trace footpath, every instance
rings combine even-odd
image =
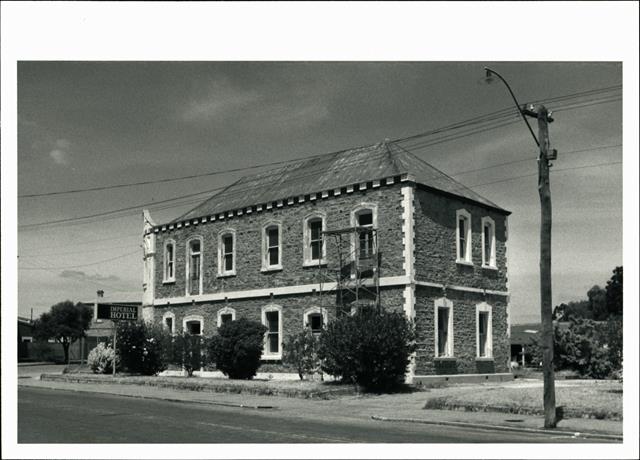
[[[560,421],[555,430],[543,430],[543,418],[539,416],[490,412],[469,412],[450,410],[423,409],[427,395],[423,392],[380,395],[363,394],[345,395],[330,399],[302,399],[297,397],[189,390],[154,386],[122,383],[81,383],[77,378],[72,381],[63,381],[59,376],[54,380],[39,379],[37,375],[18,379],[18,386],[94,393],[119,396],[162,400],[180,403],[197,404],[253,410],[259,412],[277,412],[283,416],[298,417],[311,417],[341,419],[373,419],[385,423],[407,423],[434,424],[455,427],[505,431],[545,433],[561,436],[582,437],[597,440],[622,440],[622,421],[572,418]]]

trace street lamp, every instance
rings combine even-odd
[[[538,160],[538,187],[541,206],[540,253],[540,283],[541,305],[542,339],[543,363],[545,428],[554,428],[557,423],[555,400],[555,379],[553,365],[553,331],[551,293],[551,201],[549,177],[550,160],[557,159],[557,150],[550,150],[548,131],[548,123],[553,121],[544,105],[539,105],[536,112],[533,107],[522,108],[506,80],[499,73],[485,66],[485,82],[490,83],[494,80],[494,76],[500,79],[508,90],[517,108],[518,112],[526,124],[538,147],[540,152]],[[539,131],[539,140],[535,135],[528,121],[527,116],[537,118]]]

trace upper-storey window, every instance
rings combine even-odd
[[[175,242],[172,240],[168,240],[164,246],[164,267],[163,282],[171,282],[175,281]]]
[[[218,244],[218,275],[220,276],[235,275],[236,272],[235,267],[235,251],[236,247],[235,238],[235,232],[232,230],[227,230],[220,233]]]
[[[281,255],[282,250],[281,237],[281,225],[278,223],[269,223],[263,229],[263,259],[262,266],[263,270],[269,270],[280,269],[282,268]]]
[[[201,294],[202,288],[202,240],[199,236],[196,238],[188,241],[187,248],[187,262],[186,277],[187,295],[194,293],[194,290]]]
[[[326,246],[323,232],[325,229],[325,218],[324,214],[318,213],[307,217],[304,221],[304,265],[316,265],[320,263],[325,263],[326,251]]]
[[[495,229],[495,222],[489,217],[482,217],[482,267],[496,268],[496,252]]]
[[[471,241],[471,216],[469,212],[463,209],[456,211],[456,237],[457,259],[457,263],[463,263],[470,264],[472,263],[471,248],[472,248]]]
[[[374,252],[373,220],[373,209],[362,209],[356,213],[356,225],[365,229],[364,231],[360,230],[358,233],[358,255],[360,259],[365,258],[369,258],[373,256]]]

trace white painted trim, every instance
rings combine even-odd
[[[199,235],[193,235],[187,239],[185,251],[186,251],[185,268],[185,295],[190,297],[191,283],[192,283],[190,270],[191,264],[191,242],[198,240],[200,243],[200,251],[198,289],[198,295],[203,294],[203,273],[204,263],[203,265],[204,257],[204,238]]]
[[[435,344],[434,353],[434,358],[454,358],[454,337],[453,318],[454,310],[452,301],[444,297],[434,300],[434,346]],[[449,308],[448,327],[448,339],[446,356],[438,356],[438,347],[439,343],[438,334],[438,308]]]
[[[316,307],[312,307],[307,309],[303,313],[302,321],[303,325],[303,328],[307,328],[309,326],[308,317],[311,314],[321,314],[323,322],[323,328],[327,327],[328,321],[327,308]]]
[[[378,226],[378,204],[373,202],[359,202],[352,210],[350,214],[350,221],[351,227],[355,227],[357,224],[357,216],[363,213],[363,211],[371,211],[372,215],[372,229],[377,230]],[[356,235],[352,233],[350,238],[351,250],[351,254],[355,257],[357,248]],[[372,249],[374,254],[377,254],[376,238],[374,238],[372,242]]]
[[[221,277],[228,276],[232,276],[236,274],[236,261],[237,257],[236,248],[236,233],[235,229],[231,228],[226,228],[218,231],[218,276]],[[222,243],[222,238],[228,234],[232,234],[232,252],[233,256],[232,261],[232,270],[224,270],[224,257],[223,250],[224,252],[224,247]]]
[[[274,304],[270,304],[263,307],[261,311],[262,324],[266,327],[268,327],[266,319],[266,313],[276,311],[278,312],[278,337],[279,341],[278,346],[279,353],[267,353],[267,338],[268,330],[265,334],[263,344],[262,360],[278,360],[282,359],[283,333],[283,321],[282,306]]]
[[[485,290],[485,289],[469,287],[453,285],[445,285],[443,284],[417,280],[416,282],[415,282],[417,286],[430,287],[430,288],[454,290],[457,291],[478,293],[501,296],[509,296],[509,292],[507,291]]]
[[[319,292],[321,287],[326,292],[337,288],[335,281],[330,283],[298,285],[247,290],[222,292],[185,297],[162,298],[156,299],[156,305],[177,304],[196,302],[207,302],[224,301],[225,298],[233,300],[237,299],[266,297],[296,294],[311,293],[314,291]],[[406,285],[409,281],[406,276],[396,276],[394,277],[386,277],[380,278],[379,283],[380,287],[389,287]],[[364,285],[372,285],[371,281]]]
[[[193,322],[197,321],[200,322],[200,334],[198,335],[204,335],[204,320],[202,315],[188,315],[183,318],[183,333],[184,333],[188,332],[186,326],[188,322]]]
[[[172,334],[175,334],[175,330],[176,326],[175,321],[175,315],[172,311],[168,311],[163,314],[162,319],[162,327],[164,330],[168,329],[166,325],[166,319],[171,317],[172,321],[172,328],[168,331]]]
[[[476,305],[476,358],[493,358],[493,353],[492,320],[492,306],[485,302],[483,302]],[[479,320],[480,312],[488,312],[487,333],[487,346],[485,356],[480,357],[479,329]]]
[[[481,227],[482,259],[482,267],[487,268],[496,269],[496,245],[495,226],[495,222],[491,217],[485,216],[481,220]],[[490,256],[488,261],[486,260],[485,247],[485,227],[487,224],[490,228],[490,235],[491,241],[490,252]]]
[[[164,250],[163,251],[163,283],[175,282],[176,278],[176,243],[174,239],[167,239],[163,245]],[[167,248],[170,244],[173,245],[173,276],[169,277],[167,275],[167,267],[168,263],[167,254]]]
[[[262,264],[261,271],[279,270],[282,269],[282,244],[283,238],[281,221],[275,220],[270,220],[262,226]],[[274,227],[276,227],[278,231],[278,263],[274,265],[269,265],[268,242],[267,230]]]
[[[456,211],[455,229],[456,239],[456,262],[464,264],[473,264],[472,251],[472,227],[471,214],[465,209],[460,209]],[[459,222],[461,217],[465,217],[465,239],[466,249],[464,258],[460,258],[460,239]]]
[[[415,319],[415,256],[414,209],[414,190],[413,186],[403,186],[401,190],[402,196],[402,206],[403,210],[402,214],[403,252],[403,267],[405,271],[405,275],[411,283],[405,286],[403,294],[404,302],[404,312],[408,319],[412,321]],[[414,351],[410,358],[408,369],[405,375],[405,383],[412,383],[415,375],[416,361],[416,354]]]
[[[326,213],[322,211],[315,211],[303,217],[303,266],[314,266],[326,264],[326,238],[322,234],[321,256],[321,260],[312,260],[311,257],[312,252],[311,249],[311,233],[308,224],[310,220],[320,218],[322,225],[322,232],[326,231]]]
[[[224,301],[226,298],[230,300],[276,296],[311,293],[314,291],[320,292],[321,284],[315,284],[296,285],[246,290],[232,291],[204,294],[195,296],[159,298],[155,299],[155,305],[180,304],[195,302],[209,302]],[[405,286],[411,283],[409,277],[403,275],[399,276],[381,277],[379,280],[380,287],[390,287]],[[448,290],[478,293],[485,293],[491,295],[508,296],[509,292],[487,290],[457,286],[445,286]],[[414,281],[417,286],[441,289],[446,288],[441,284],[422,281]],[[337,287],[335,282],[322,284],[323,291],[331,291]],[[365,286],[371,284],[365,282]]]
[[[220,309],[219,309],[217,313],[217,327],[220,328],[222,324],[222,315],[227,314],[231,314],[232,316],[232,321],[235,321],[236,317],[236,310],[230,307],[225,307]]]

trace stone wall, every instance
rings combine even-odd
[[[361,203],[372,203],[377,205],[377,221],[379,249],[381,260],[380,276],[394,276],[404,274],[402,253],[401,184],[394,185],[350,193],[324,199],[308,200],[303,203],[257,212],[219,221],[205,223],[157,233],[155,275],[155,299],[185,296],[185,262],[187,255],[187,240],[198,235],[203,238],[202,250],[203,264],[203,294],[315,283],[319,282],[318,267],[303,267],[303,221],[310,213],[318,211],[326,213],[326,226],[327,230],[344,228],[351,226],[350,218],[352,210]],[[270,221],[279,221],[282,226],[282,270],[262,272],[262,227]],[[218,232],[229,228],[234,229],[236,236],[236,276],[218,277]],[[169,238],[175,240],[175,282],[163,283],[164,244]],[[330,236],[326,241],[328,265],[337,267],[335,241]]]
[[[492,290],[506,291],[507,279],[506,259],[507,217],[499,212],[452,197],[421,189],[416,187],[415,200],[415,261],[416,279],[436,283]],[[456,212],[460,209],[466,209],[471,215],[472,247],[472,266],[456,263]],[[482,236],[481,219],[486,216],[493,219],[495,223],[496,251],[496,269],[482,268]]]
[[[415,321],[418,334],[418,349],[416,353],[416,375],[422,375],[509,372],[510,347],[507,328],[507,299],[503,296],[495,296],[449,290],[446,291],[446,298],[453,302],[453,332],[454,342],[453,358],[435,358],[435,300],[443,297],[443,290],[418,286],[416,290],[416,314]],[[476,305],[484,301],[492,306],[492,350],[493,359],[477,359],[476,338]]]

